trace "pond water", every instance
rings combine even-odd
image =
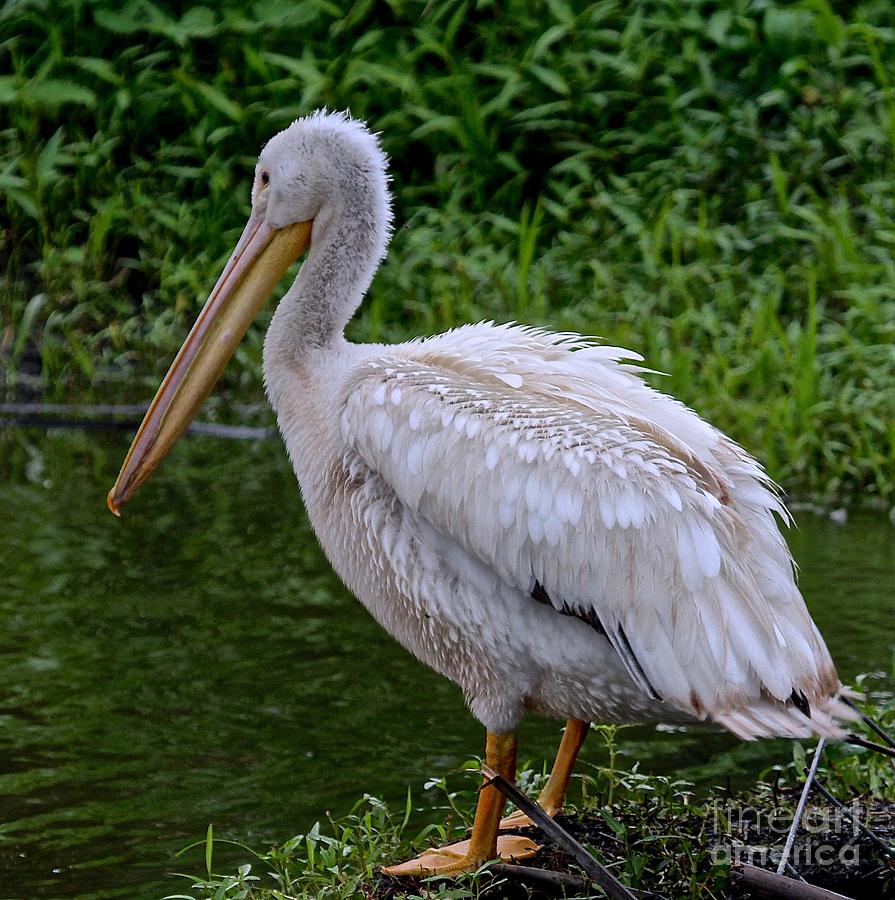
[[[333,576],[308,526],[280,442],[240,443],[195,436],[183,442],[119,522],[106,511],[105,496],[129,442],[126,436],[8,430],[0,439],[0,853],[2,897],[159,897],[188,887],[170,871],[201,871],[200,849],[176,860],[174,854],[215,826],[215,833],[261,849],[307,829],[327,812],[342,816],[367,791],[399,806],[409,784],[422,808],[427,776],[448,774],[483,747],[483,734],[454,686],[425,669],[386,636]],[[860,672],[877,672],[884,690],[895,643],[895,529],[882,515],[853,514],[844,526],[803,512],[790,540],[802,570],[802,587],[846,679]],[[625,732],[621,746],[648,771],[682,771],[705,784],[726,776],[752,777],[763,767],[792,758],[786,741],[741,744],[727,734],[663,733],[644,727]],[[560,724],[530,719],[521,731],[521,757],[536,760],[552,755]],[[221,852],[215,868],[230,870],[247,855]],[[594,741],[583,758],[601,758]]]

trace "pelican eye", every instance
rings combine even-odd
[[[261,182],[263,186],[267,186],[270,181],[270,177],[268,172],[266,170],[262,171],[260,176]]]

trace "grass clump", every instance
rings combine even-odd
[[[0,242],[5,271],[0,339],[8,382],[39,371],[47,396],[96,393],[103,376],[156,379],[179,344],[246,215],[250,162],[264,140],[295,117],[322,105],[350,108],[380,130],[394,166],[398,230],[387,262],[351,335],[358,340],[400,339],[483,318],[514,319],[600,335],[644,353],[650,365],[670,374],[662,383],[758,454],[787,489],[829,501],[865,497],[892,505],[895,489],[895,13],[888,0],[856,2],[745,0],[723,4],[686,0],[509,3],[413,0],[380,4],[359,0],[348,8],[323,0],[167,4],[159,0],[59,0],[55,4],[27,0],[5,6],[0,22],[0,200],[7,220]],[[226,377],[230,387],[260,393],[260,327],[252,332]]]
[[[558,820],[627,886],[669,898],[738,898],[742,895],[731,877],[731,863],[739,861],[774,869],[796,808],[810,751],[794,742],[791,762],[768,769],[750,790],[732,792],[728,786],[698,789],[685,779],[641,773],[637,762],[624,768],[623,729],[613,725],[593,728],[608,752],[606,765],[580,768],[581,803]],[[205,853],[205,876],[189,877],[189,892],[169,896],[181,900],[195,900],[377,897],[382,899],[407,897],[484,898],[546,897],[560,894],[532,894],[518,882],[482,871],[458,878],[398,881],[379,875],[378,868],[425,848],[462,839],[470,826],[476,795],[474,790],[453,791],[439,778],[426,786],[440,789],[445,819],[414,834],[410,794],[403,812],[395,816],[375,797],[365,796],[348,816],[298,836],[264,854],[251,852],[255,859],[232,875],[213,874],[213,832],[197,846]],[[791,857],[792,864],[807,880],[850,896],[895,896],[895,769],[887,758],[846,744],[827,744],[817,778],[876,838],[867,836],[815,790],[806,812]],[[573,862],[549,846],[528,864],[557,871],[576,872]],[[895,725],[895,703],[889,698],[868,707],[871,716],[891,731]],[[538,790],[544,775],[527,770],[519,776],[520,787],[532,796]],[[566,894],[571,900],[595,896],[589,892]]]

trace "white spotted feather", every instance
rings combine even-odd
[[[637,686],[692,716],[735,724],[743,707],[780,707],[767,728],[776,733],[784,721],[792,731],[812,731],[804,715],[790,701],[795,692],[824,707],[839,687],[835,671],[795,584],[793,563],[773,517],[786,515],[778,496],[755,460],[684,406],[646,385],[621,349],[588,345],[581,337],[485,323],[387,350],[364,361],[345,383],[342,438],[390,485],[402,502],[520,591],[520,605],[534,578],[558,605],[597,616],[626,665]],[[388,407],[392,452],[384,455],[366,423],[372,398],[401,376],[401,403]],[[424,469],[419,465],[418,432],[426,433],[431,449]]]

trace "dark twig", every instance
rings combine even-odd
[[[489,872],[512,881],[519,881],[543,888],[553,888],[571,892],[580,893],[588,892],[592,885],[591,881],[572,874],[515,864],[495,863],[488,867]],[[627,890],[638,900],[666,900],[662,895],[646,891],[639,891],[632,889]]]
[[[90,417],[143,416],[149,404],[78,404],[32,403],[12,403],[2,402],[0,406],[0,414],[10,414],[16,416],[73,416],[78,419]]]
[[[895,739],[883,729],[881,725],[860,709],[853,701],[846,697],[840,697],[841,701],[860,714],[863,722],[889,746],[895,748]]]
[[[789,877],[801,882],[805,882],[806,881],[798,871],[787,861],[784,868],[784,871]],[[783,874],[782,872],[777,874]]]
[[[195,422],[188,427],[188,433],[198,434],[229,439],[246,440],[266,440],[276,437],[277,433],[276,428],[270,428],[250,426],[232,426],[215,423]]]
[[[750,895],[778,900],[849,900],[842,895],[805,882],[800,882],[764,869],[742,863],[735,863],[731,869],[731,877],[737,885],[748,890]]]
[[[821,794],[825,799],[839,809],[846,818],[866,836],[874,842],[882,849],[889,854],[893,853],[893,846],[888,844],[860,821],[853,816],[846,805],[832,794],[823,784],[820,780],[815,780],[814,786]]]
[[[136,431],[139,424],[139,420],[107,419],[74,419],[51,416],[22,415],[0,416],[0,427],[77,430],[88,431]]]
[[[139,428],[140,419],[114,418],[94,418],[90,416],[69,418],[56,415],[36,414],[30,412],[0,415],[0,427],[13,426],[25,428],[60,429],[95,431],[111,430],[132,432]],[[250,426],[233,426],[215,423],[195,422],[188,427],[188,433],[229,439],[246,440],[264,440],[276,436],[276,429]],[[0,413],[5,413],[3,407],[12,404],[0,404]],[[111,410],[129,409],[129,407],[112,407]],[[90,409],[103,409],[103,407],[94,407]]]
[[[866,749],[874,751],[891,758],[895,759],[895,748],[886,747],[867,740],[859,736],[852,733],[847,736],[846,743],[862,747]]]
[[[514,864],[494,863],[487,868],[489,872],[499,876],[532,884],[545,887],[561,888],[578,893],[585,892],[590,884],[586,879],[570,874]]]
[[[521,810],[557,845],[572,856],[594,883],[603,888],[607,895],[614,900],[634,900],[634,895],[625,887],[604,867],[573,837],[544,812],[538,805],[527,797],[515,786],[487,765],[482,765],[482,771],[489,783],[510,799]]]

